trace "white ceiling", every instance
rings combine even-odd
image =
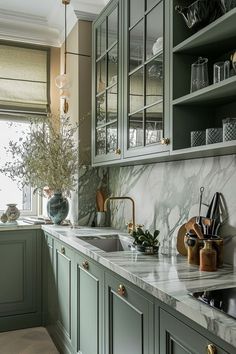
[[[17,41],[54,46],[60,46],[64,39],[64,6],[61,0],[0,0],[0,39]],[[67,6],[67,31],[69,32],[77,21],[77,18],[93,20],[106,4],[109,0],[71,0],[71,4]]]

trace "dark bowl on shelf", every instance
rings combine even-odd
[[[183,16],[185,22],[189,29],[195,28],[194,29],[198,30],[206,26],[210,23],[214,21],[225,13],[226,9],[224,3],[220,0],[197,0],[190,5],[186,7],[181,6],[177,5],[174,9]]]

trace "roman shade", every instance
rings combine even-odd
[[[25,47],[0,44],[0,110],[14,110],[38,112],[47,112],[48,103],[48,49],[43,49],[27,48]]]

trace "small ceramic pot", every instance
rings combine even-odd
[[[5,214],[6,214],[8,222],[16,222],[16,221],[19,217],[20,216],[20,212],[18,208],[15,206],[18,204],[9,203],[11,204],[7,204],[8,207]]]

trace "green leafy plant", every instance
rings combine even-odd
[[[132,232],[132,236],[134,237],[134,244],[140,246],[144,248],[147,247],[152,247],[157,248],[159,245],[160,244],[158,238],[160,231],[156,229],[152,235],[148,230],[145,231],[141,228],[137,228],[137,230]]]
[[[77,184],[78,158],[78,144],[75,138],[75,134],[78,128],[78,124],[73,126],[70,122],[69,117],[63,116],[60,120],[60,124],[56,126],[51,117],[36,120],[32,118],[31,123],[30,131],[25,133],[18,141],[10,141],[7,151],[12,157],[11,161],[7,162],[0,171],[18,183],[21,188],[29,185],[34,188],[34,192],[38,191],[43,193],[45,186],[52,192],[59,191],[66,195],[70,195],[70,191],[74,190]]]

